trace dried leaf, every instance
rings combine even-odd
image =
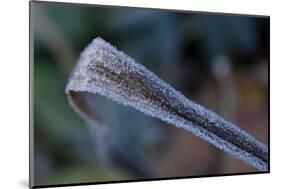
[[[182,128],[193,133],[193,134],[236,157],[257,168],[262,171],[268,171],[268,151],[267,146],[263,144],[250,135],[233,124],[225,120],[215,113],[195,103],[188,99],[143,66],[128,56],[100,38],[96,38],[82,53],[70,78],[66,89],[70,102],[79,114],[88,120],[94,118],[87,109],[87,104],[81,105],[75,98],[84,92],[102,95],[126,106],[130,106],[150,116],[158,118],[177,127]]]

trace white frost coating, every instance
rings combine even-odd
[[[100,38],[96,38],[92,42],[81,54],[81,56],[69,80],[66,90],[71,102],[71,96],[70,92],[88,92],[101,95],[127,106],[130,106],[150,116],[158,118],[166,122],[191,132],[195,135],[223,150],[231,154],[262,171],[268,171],[268,151],[267,146],[258,141],[241,129],[229,122],[225,120],[213,112],[189,100],[184,96],[144,67],[128,56]],[[77,111],[80,115],[84,114],[82,109]]]

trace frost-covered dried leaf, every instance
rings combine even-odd
[[[150,116],[158,118],[173,125],[191,132],[195,135],[223,150],[231,154],[262,171],[268,171],[268,151],[267,146],[258,141],[250,135],[233,124],[225,120],[213,112],[195,103],[188,99],[143,66],[128,56],[100,38],[96,38],[82,53],[80,58],[69,80],[66,90],[71,103],[80,114],[87,119],[92,116],[85,109],[86,105],[84,103],[84,108],[73,101],[73,97],[82,92],[86,92],[101,95],[113,100],[126,106],[130,106]]]

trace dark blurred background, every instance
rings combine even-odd
[[[252,172],[258,171],[243,162],[219,150],[191,134],[134,110],[98,96],[96,106],[104,119],[101,131],[91,130],[69,105],[64,90],[70,73],[81,51],[95,38],[99,36],[126,53],[192,100],[216,112],[245,130],[264,143],[268,144],[268,98],[269,38],[269,18],[264,17],[198,13],[194,12],[177,12],[160,10],[51,3],[32,2],[32,24],[34,28],[34,165],[36,185],[125,180],[132,179],[192,176]]]

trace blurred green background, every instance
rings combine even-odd
[[[110,136],[99,134],[104,131],[90,130],[69,105],[64,90],[69,76],[81,51],[96,37],[101,37],[145,66],[186,96],[223,116],[248,132],[264,143],[268,144],[268,98],[269,38],[269,18],[264,17],[198,13],[194,12],[177,12],[160,10],[53,3],[31,2],[31,18],[34,29],[31,33],[34,38],[34,161],[35,185],[61,184],[108,181],[149,178],[158,178],[253,172],[257,170],[221,151],[192,135],[158,120],[149,117],[128,107],[122,106],[101,97],[96,97],[96,108],[104,118],[104,126],[110,130]]]

